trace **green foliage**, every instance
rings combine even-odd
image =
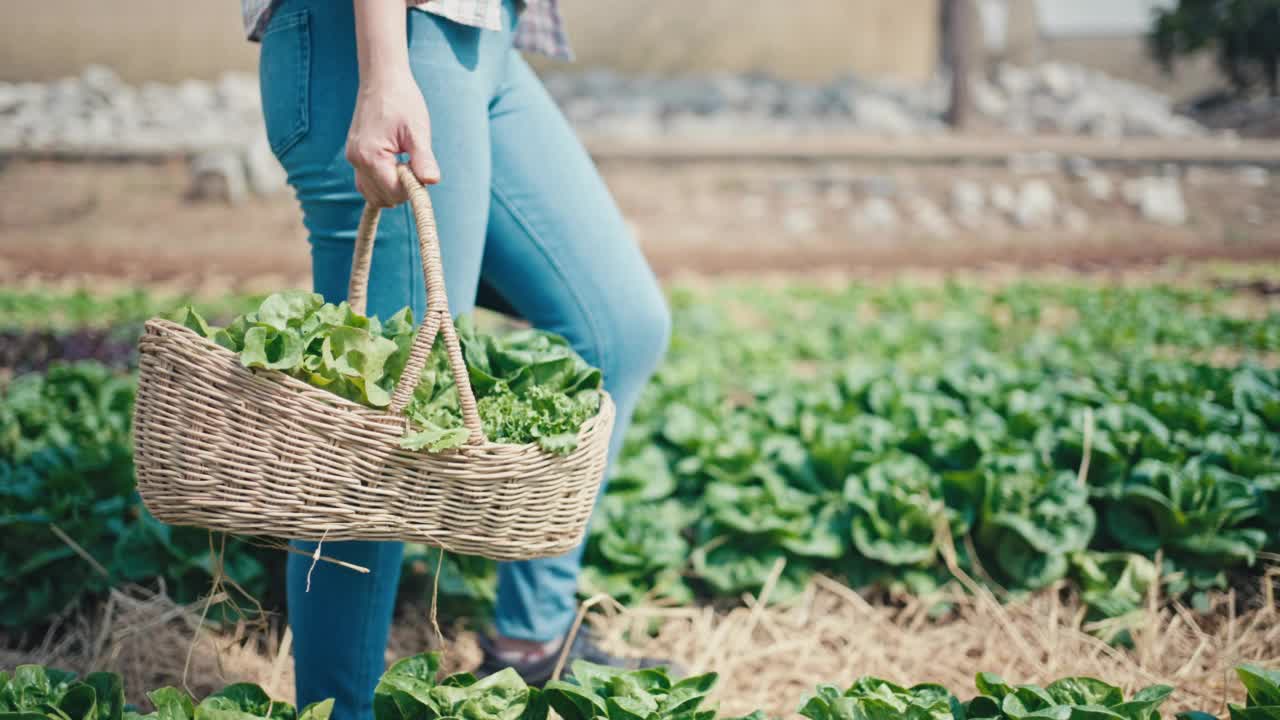
[[[425,653],[397,661],[384,674],[375,689],[373,705],[375,720],[431,720],[437,718],[455,718],[459,720],[546,720],[546,706],[536,689],[528,687],[516,672],[509,668],[479,680],[467,673],[453,675],[437,681],[440,662],[438,653]]]
[[[1126,644],[1131,640],[1130,632],[1145,623],[1143,615],[1150,593],[1160,581],[1159,570],[1151,560],[1137,554],[1118,552],[1112,553],[1088,551],[1072,555],[1072,575],[1076,580],[1089,613],[1088,620],[1102,625],[1102,635],[1112,641]]]
[[[675,680],[665,668],[625,670],[578,661],[573,664],[571,681],[551,681],[541,690],[528,686],[512,668],[480,679],[467,672],[441,677],[439,653],[424,653],[396,661],[377,682],[372,703],[374,720],[549,720],[552,710],[560,720],[717,720],[717,704],[710,697],[718,678],[714,672]],[[1160,708],[1174,690],[1161,684],[1147,687],[1126,698],[1121,688],[1091,677],[1064,677],[1045,686],[1009,684],[997,675],[979,672],[974,681],[979,694],[964,702],[942,685],[927,683],[906,687],[870,675],[856,680],[845,690],[823,683],[804,699],[797,713],[812,720],[1160,720]],[[316,702],[298,711],[292,704],[272,699],[259,685],[237,682],[196,702],[184,691],[168,686],[145,694],[154,711],[144,715],[126,703],[120,676],[97,671],[80,679],[73,673],[35,665],[22,665],[9,672],[0,671],[0,720],[330,720],[334,700]],[[1236,672],[1248,695],[1245,706],[1229,705],[1231,720],[1274,720],[1280,716],[1280,672],[1243,664]],[[1217,720],[1209,712],[1179,712],[1178,720]],[[735,720],[769,720],[760,710]]]
[[[1011,686],[998,676],[980,672],[975,681],[980,694],[960,707],[956,717],[975,718],[1007,718],[1011,720],[1026,718],[1040,718],[1059,720],[1160,720],[1159,708],[1174,690],[1169,686],[1155,685],[1140,690],[1127,700],[1120,688],[1090,677],[1071,677],[1058,680],[1043,688],[1033,685]]]
[[[47,374],[22,375],[0,389],[0,549],[0,628],[39,625],[64,609],[122,582],[147,583],[163,577],[167,592],[179,602],[191,602],[208,591],[214,560],[208,532],[161,524],[145,512],[134,490],[131,431],[135,381],[92,363],[52,367]],[[226,573],[252,595],[269,600],[265,553],[232,541],[226,554]]]
[[[702,707],[718,678],[713,672],[673,681],[665,668],[626,670],[602,666],[579,660],[572,664],[572,681],[550,681],[542,691],[548,706],[563,720],[713,720],[716,716],[715,706]]]
[[[27,330],[36,329],[62,331],[96,328],[130,327],[135,329],[148,319],[182,305],[196,302],[192,297],[155,294],[139,289],[103,294],[82,289],[70,291],[52,288],[28,290],[0,288],[0,330]],[[202,311],[209,317],[222,318],[249,311],[262,301],[262,296],[228,295],[215,299],[203,298],[198,301]]]
[[[1280,96],[1280,0],[1180,0],[1172,8],[1157,8],[1153,25],[1148,37],[1149,51],[1169,70],[1177,58],[1211,50],[1216,54],[1219,67],[1238,91],[1261,85],[1274,97]]]
[[[786,564],[771,596],[777,600],[799,591],[813,572],[918,593],[932,592],[949,577],[941,559],[953,551],[962,568],[1014,591],[1034,590],[1064,577],[1078,583],[1099,633],[1122,643],[1154,586],[1199,604],[1266,551],[1280,551],[1280,373],[1251,359],[1280,349],[1280,314],[1240,318],[1228,292],[1037,283],[990,289],[961,283],[933,287],[852,285],[836,291],[796,285],[777,290],[721,282],[704,291],[674,290],[675,331],[669,356],[643,397],[589,536],[582,590],[630,600],[678,601],[759,591],[780,560]],[[108,583],[51,533],[50,519],[120,579],[166,578],[167,588],[189,597],[208,588],[208,539],[151,522],[132,495],[125,379],[111,377],[112,391],[31,391],[36,380],[13,381],[0,404],[0,473],[0,497],[18,510],[0,515],[0,598],[6,622],[34,622]],[[178,319],[235,347],[256,327],[252,361],[264,366],[294,359],[308,328],[304,368],[359,402],[385,399],[402,368],[413,322],[406,312],[377,323],[302,294],[281,295],[219,330],[191,313]],[[490,435],[523,433],[553,447],[578,422],[564,398],[590,403],[599,375],[575,358],[561,339],[526,330],[492,339],[462,320],[457,324]],[[460,441],[451,373],[436,351],[411,406],[424,448]],[[492,562],[447,556],[440,589],[474,612],[492,602]],[[226,554],[233,578],[260,592],[266,554],[240,547]],[[434,551],[410,548],[406,555],[407,592],[427,592],[437,561]],[[1201,359],[1220,347],[1244,358],[1229,367]],[[562,397],[539,396],[545,381],[567,390]]]
[[[244,367],[281,371],[354,402],[377,408],[387,408],[407,362],[417,332],[410,309],[405,308],[383,321],[355,313],[345,301],[337,305],[325,303],[319,294],[296,291],[269,295],[255,311],[234,318],[225,328],[212,326],[190,305],[173,314],[172,320],[239,354]],[[601,374],[578,356],[561,336],[533,329],[520,330],[498,337],[479,332],[468,317],[462,317],[456,326],[485,433],[491,441],[503,443],[536,443],[549,452],[564,454],[575,449],[580,426],[599,411]],[[461,446],[467,439],[447,358],[440,340],[429,359],[405,413],[417,425],[400,442],[406,449],[436,452]]]
[[[1266,669],[1253,665],[1242,665],[1236,669],[1237,676],[1245,687],[1247,695],[1246,703],[1243,707],[1235,704],[1229,705],[1230,720],[1277,720],[1280,716],[1280,671]]]
[[[913,720],[951,720],[953,708],[959,703],[944,687],[933,684],[921,684],[906,688],[874,677],[864,677],[857,680],[844,692],[832,685],[820,685],[814,694],[805,700],[799,712],[811,720],[895,720],[902,718]]]
[[[666,595],[675,582],[711,596],[759,591],[780,559],[787,564],[772,597],[785,598],[816,572],[920,592],[933,590],[946,575],[942,560],[947,531],[961,567],[1016,591],[1033,590],[1064,578],[1075,578],[1109,637],[1119,640],[1161,575],[1167,592],[1196,596],[1226,583],[1225,569],[1251,567],[1264,547],[1280,548],[1280,422],[1280,373],[1248,362],[1225,368],[1196,360],[1197,354],[1224,346],[1248,355],[1280,347],[1280,314],[1243,322],[1223,309],[1227,294],[1164,288],[1119,289],[1045,284],[1014,285],[994,292],[971,285],[867,287],[830,291],[796,285],[772,291],[725,283],[704,291],[674,291],[675,330],[668,359],[643,397],[587,550],[589,588],[629,599],[647,594],[658,577]],[[643,563],[619,549],[625,536],[661,549]],[[692,545],[688,561],[675,560],[676,536]],[[1166,560],[1159,570],[1149,561],[1159,550]]]
[[[122,720],[125,713],[124,694],[119,676],[106,673],[93,673],[79,681],[74,673],[32,665],[22,665],[15,668],[12,675],[0,671],[0,717],[5,720]]]

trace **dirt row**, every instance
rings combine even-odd
[[[1002,169],[974,168],[747,163],[675,165],[623,162],[604,166],[605,177],[655,269],[665,276],[687,271],[717,273],[759,270],[886,272],[915,268],[951,269],[979,267],[995,263],[1029,267],[1062,266],[1086,270],[1143,265],[1170,258],[1217,259],[1251,262],[1280,259],[1280,216],[1269,216],[1280,203],[1280,188],[1241,189],[1225,174],[1186,190],[1193,221],[1182,228],[1146,224],[1118,202],[1091,204],[1067,178],[1051,178],[1059,195],[1082,209],[1091,218],[1088,230],[1045,229],[1027,232],[997,218],[974,230],[958,229],[944,238],[930,236],[904,220],[900,228],[879,231],[855,230],[850,218],[870,186],[884,186],[942,205],[954,179],[962,176],[979,183],[1016,182]],[[221,278],[232,284],[304,284],[309,276],[309,251],[296,202],[288,192],[235,205],[190,200],[184,161],[149,164],[14,162],[0,170],[0,278],[92,276],[139,282],[191,282],[191,278]]]

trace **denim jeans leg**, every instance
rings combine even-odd
[[[598,172],[573,131],[528,65],[517,52],[511,52],[490,113],[493,162],[492,198],[482,275],[532,324],[564,335],[583,357],[603,370],[604,383],[618,407],[609,456],[616,456],[640,394],[666,349],[671,321],[660,287]],[[577,610],[576,593],[582,555],[582,546],[560,557],[501,564],[494,629],[504,637],[547,642],[565,634]]]

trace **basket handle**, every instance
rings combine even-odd
[[[458,394],[463,423],[469,433],[469,443],[480,444],[486,441],[479,416],[473,391],[449,308],[444,279],[436,224],[430,196],[406,165],[400,163],[396,168],[400,182],[406,189],[417,227],[427,298],[427,309],[402,375],[393,392],[390,408],[391,414],[400,415],[410,401],[438,334],[442,336]],[[366,310],[367,289],[380,210],[375,206],[366,204],[358,226],[348,292],[348,303],[355,313],[363,315]]]

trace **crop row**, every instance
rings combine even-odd
[[[1227,570],[1253,566],[1260,552],[1280,544],[1280,374],[1248,359],[1219,367],[1196,357],[1226,348],[1242,355],[1273,345],[1280,316],[1237,317],[1216,310],[1212,296],[1172,290],[1017,286],[994,292],[951,284],[934,290],[851,288],[834,292],[801,287],[767,295],[748,285],[674,294],[678,328],[672,350],[638,413],[589,551],[593,589],[630,599],[651,589],[650,577],[667,578],[663,591],[676,599],[703,588],[726,595],[760,588],[779,557],[788,563],[777,592],[798,591],[814,570],[846,577],[854,587],[886,582],[924,593],[949,577],[942,559],[953,550],[962,568],[1014,590],[1034,590],[1071,575],[1098,611],[1115,616],[1138,607],[1147,586],[1162,574],[1177,593],[1225,586]],[[640,514],[624,510],[637,501],[660,511]],[[1161,550],[1165,567],[1150,563]]]
[[[1030,590],[1071,577],[1096,613],[1116,617],[1139,608],[1153,582],[1193,597],[1226,585],[1229,572],[1254,566],[1262,552],[1280,550],[1280,378],[1267,355],[1280,346],[1280,314],[1242,315],[1225,294],[1165,288],[1125,289],[1061,285],[1019,285],[993,291],[972,285],[762,288],[721,283],[708,289],[672,291],[675,331],[669,356],[641,403],[588,544],[584,590],[633,601],[649,595],[677,601],[758,590],[780,558],[786,564],[774,597],[797,591],[812,572],[926,593],[949,578],[944,558],[1011,590]],[[184,600],[204,590],[213,560],[207,535],[154,522],[135,499],[129,442],[132,380],[95,365],[78,365],[20,377],[0,392],[0,500],[10,507],[0,559],[0,617],[13,626],[37,623],[114,582],[165,578],[167,590]],[[472,604],[492,598],[492,564],[473,558],[449,558],[440,591]],[[247,591],[270,598],[276,553],[238,542],[226,554],[227,570]],[[424,547],[407,552],[409,589],[435,565]],[[626,513],[639,502],[655,512]],[[86,573],[84,554],[101,570]],[[149,313],[155,302],[136,300]]]
[[[675,680],[665,668],[625,671],[578,661],[573,664],[571,679],[552,681],[542,688],[529,687],[512,668],[481,679],[465,672],[440,678],[440,657],[432,652],[394,662],[377,684],[372,705],[375,720],[423,720],[457,718],[520,720],[547,720],[550,711],[563,720],[717,720],[717,703],[709,697],[718,680],[714,672]],[[1161,685],[1146,687],[1127,697],[1121,688],[1091,677],[1066,677],[1045,686],[1011,684],[991,673],[978,673],[975,682],[978,694],[964,702],[944,686],[928,683],[905,687],[872,676],[857,679],[846,689],[820,684],[803,702],[797,712],[811,720],[977,720],[1160,720],[1160,709],[1175,689]],[[333,699],[314,703],[299,711],[291,704],[273,699],[259,686],[248,683],[233,684],[197,702],[186,693],[170,686],[146,693],[154,712],[144,715],[126,702],[120,676],[96,671],[79,681],[73,673],[31,665],[17,667],[12,676],[0,671],[0,718],[12,720],[328,720],[333,710]],[[1245,705],[1228,705],[1231,720],[1273,720],[1280,715],[1280,672],[1244,664],[1236,672],[1246,691]],[[1179,720],[1216,720],[1214,715],[1200,711],[1178,713]],[[737,720],[768,720],[764,712],[758,711]]]

